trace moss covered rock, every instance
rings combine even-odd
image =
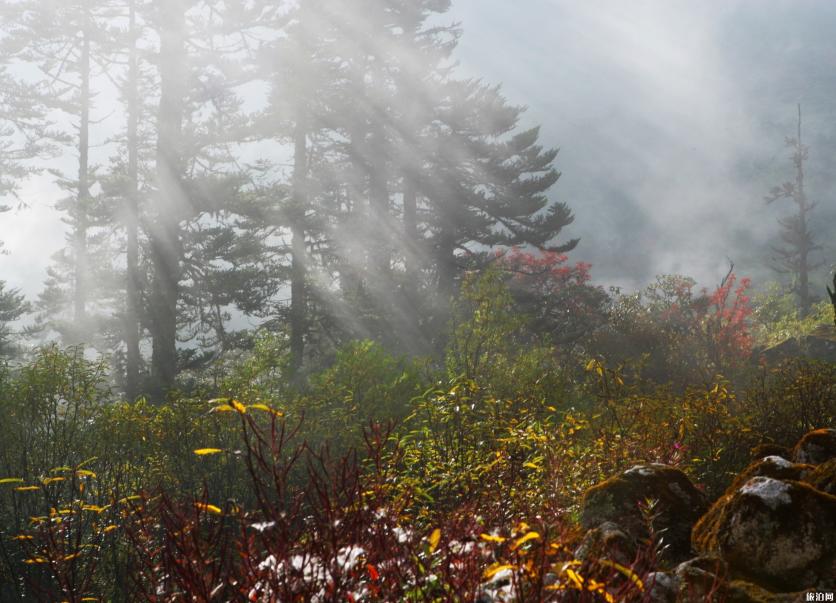
[[[791,603],[805,600],[806,591],[796,592],[774,592],[753,583],[742,580],[728,580],[728,569],[723,561],[715,557],[698,557],[678,565],[672,572],[653,572],[645,577],[647,600],[651,603]]]
[[[806,600],[806,595],[807,591],[780,593],[773,592],[752,583],[741,580],[734,580],[724,586],[723,591],[724,596],[723,601],[726,603],[799,603]]]
[[[752,478],[761,476],[776,479],[801,481],[815,469],[814,465],[794,463],[781,456],[772,455],[756,460],[745,468],[735,479],[725,493],[727,494],[736,491]]]
[[[735,577],[745,578],[771,590],[781,592],[797,591],[812,587],[829,588],[836,586],[836,551],[832,537],[836,532],[836,497],[820,491],[803,482],[755,476],[719,499],[694,527],[693,542],[695,549],[706,555],[718,556],[724,560]]]
[[[589,489],[583,497],[581,523],[585,529],[595,528],[607,522],[616,523],[628,535],[637,540],[643,540],[653,536],[664,545],[663,557],[665,561],[672,563],[687,559],[690,555],[690,535],[691,527],[707,508],[706,498],[680,470],[660,463],[636,466]],[[642,505],[646,505],[653,500],[652,508],[643,512]]]
[[[823,492],[836,496],[836,458],[816,466],[807,474],[804,480],[815,488]]]
[[[807,433],[802,438],[796,445],[792,452],[792,460],[798,463],[816,464],[820,464],[832,459],[836,458],[836,429],[828,428],[814,430]]]
[[[768,456],[777,456],[788,460],[791,458],[792,452],[789,448],[772,443],[761,443],[751,449],[750,454],[753,461],[759,460]]]
[[[593,560],[601,558],[606,558],[629,567],[634,563],[638,550],[635,539],[627,535],[625,531],[617,524],[607,521],[587,531],[578,547],[573,554],[577,560]]]

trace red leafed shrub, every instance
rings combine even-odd
[[[133,552],[134,599],[155,602],[188,600],[276,602],[307,601],[385,602],[406,601],[558,601],[566,591],[574,591],[575,601],[625,601],[642,599],[640,578],[654,562],[650,553],[642,552],[632,569],[595,560],[579,561],[572,554],[573,531],[564,517],[539,510],[527,521],[506,518],[501,509],[474,499],[451,511],[434,512],[395,481],[398,451],[390,449],[390,434],[373,424],[366,434],[367,454],[362,461],[353,454],[331,462],[327,454],[294,442],[295,431],[274,416],[264,423],[239,404],[243,443],[240,453],[256,503],[249,509],[241,509],[233,502],[211,501],[211,491],[194,501],[178,501],[165,493],[143,497],[126,520],[124,530]],[[298,469],[308,475],[304,488],[289,488],[288,476]]]
[[[567,255],[548,251],[533,253],[515,247],[506,252],[497,252],[499,268],[509,275],[508,284],[518,306],[532,321],[531,326],[534,332],[548,335],[553,343],[560,346],[569,347],[577,344],[603,322],[609,297],[603,289],[590,284],[590,264],[582,262],[570,264]]]
[[[752,350],[752,338],[749,321],[752,311],[750,300],[746,293],[751,284],[750,278],[742,278],[736,287],[737,279],[735,273],[730,273],[708,299],[709,304],[704,321],[704,330],[710,341],[715,363],[719,366],[733,365],[748,359]]]
[[[718,373],[727,376],[734,374],[751,356],[752,343],[750,317],[752,311],[747,292],[750,285],[749,279],[739,279],[731,271],[711,293],[707,289],[697,290],[694,279],[678,275],[661,276],[651,285],[639,293],[618,296],[611,306],[607,326],[595,335],[593,348],[612,365],[626,364],[641,359],[641,376],[657,383],[674,383],[682,386],[712,382]]]

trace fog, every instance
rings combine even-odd
[[[463,73],[501,84],[510,101],[528,106],[525,123],[542,125],[543,144],[560,148],[557,165],[563,176],[549,194],[568,203],[577,217],[570,234],[582,240],[573,257],[592,262],[595,281],[635,288],[661,273],[686,273],[709,284],[724,273],[730,257],[742,272],[760,275],[767,272],[767,248],[776,236],[776,208],[764,205],[763,196],[772,185],[787,179],[791,170],[782,140],[794,130],[795,103],[802,102],[811,158],[811,195],[819,201],[817,226],[822,235],[832,229],[836,214],[832,170],[836,116],[836,80],[832,71],[836,57],[836,8],[830,2],[586,2],[530,0],[523,7],[515,3],[457,0],[448,16],[462,24],[464,34],[455,55]],[[2,217],[0,233],[8,254],[0,258],[0,270],[7,281],[33,297],[40,291],[51,255],[63,245],[64,226],[53,205],[61,193],[43,173],[26,181],[18,195],[23,206]],[[98,101],[100,113],[107,113],[108,99]],[[834,256],[831,244],[824,255]]]
[[[822,1],[639,2],[544,0],[510,3],[463,0],[388,5],[377,0],[290,2],[286,3],[126,0],[59,2],[11,0],[4,7],[5,74],[33,87],[31,107],[43,111],[41,136],[60,129],[52,154],[42,151],[14,162],[32,174],[15,178],[0,225],[0,279],[38,305],[25,317],[49,326],[41,335],[73,343],[103,339],[111,349],[162,346],[171,353],[157,368],[174,365],[175,346],[234,347],[232,332],[264,324],[290,333],[297,350],[340,329],[354,337],[430,340],[447,318],[445,307],[463,275],[512,247],[568,253],[569,261],[590,263],[593,284],[634,292],[662,274],[685,274],[709,289],[719,283],[733,262],[737,275],[752,276],[756,289],[777,278],[789,286],[793,276],[774,273],[774,254],[793,203],[765,203],[769,190],[797,177],[786,139],[794,135],[802,111],[805,201],[813,204],[812,300],[819,299],[834,257],[836,126],[835,5]],[[32,134],[14,127],[4,132],[9,146]],[[135,316],[136,335],[123,333],[125,316]],[[21,93],[9,82],[5,102]]]

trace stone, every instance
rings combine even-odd
[[[806,464],[794,463],[781,456],[771,455],[755,461],[740,472],[725,493],[727,494],[737,490],[754,477],[768,477],[779,480],[793,480],[800,481],[814,470],[815,466]]]
[[[755,461],[768,456],[777,456],[789,460],[791,457],[791,450],[787,447],[772,443],[762,443],[752,448],[750,452],[752,461]]]
[[[587,531],[574,553],[575,558],[582,561],[604,558],[614,561],[628,567],[634,563],[638,552],[637,543],[618,525],[610,521],[606,521],[601,524]]]
[[[836,458],[836,429],[830,428],[824,428],[809,432],[802,437],[792,451],[792,460],[798,463],[814,464],[815,465],[823,463],[831,459]]]
[[[772,591],[781,592],[797,591],[812,587],[833,588],[836,584],[836,548],[832,539],[836,531],[836,497],[816,489],[804,482],[761,476],[755,476],[719,499],[694,527],[692,537],[694,548],[702,554],[721,557],[728,565],[731,573]]]
[[[664,562],[674,564],[690,557],[690,534],[692,525],[703,514],[707,507],[705,495],[697,489],[686,475],[678,469],[663,464],[648,464],[636,466],[589,489],[585,494],[582,502],[581,525],[588,530],[598,527],[607,522],[617,524],[623,532],[638,542],[646,541],[652,536],[663,545],[661,557]],[[641,506],[649,501],[656,501],[647,514],[642,512]]]
[[[807,482],[816,489],[831,495],[836,495],[836,459],[832,459],[816,466],[807,474],[803,481]]]

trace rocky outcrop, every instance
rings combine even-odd
[[[589,490],[583,499],[582,522],[589,530],[579,551],[590,557],[620,555],[618,562],[623,563],[633,551],[625,543],[638,543],[649,531],[640,525],[649,518],[639,510],[641,500],[658,500],[650,531],[666,534],[673,554],[668,560],[669,571],[656,571],[645,576],[647,600],[659,603],[687,603],[701,601],[725,601],[731,603],[785,603],[807,600],[807,593],[833,592],[836,584],[836,429],[820,429],[807,433],[792,450],[763,449],[736,478],[719,499],[706,510],[700,491],[679,470],[661,465],[641,465],[614,477]],[[683,561],[689,549],[681,539],[690,530],[692,550],[700,555]]]
[[[690,556],[690,537],[691,527],[707,508],[705,495],[697,489],[686,475],[676,468],[659,464],[649,464],[636,466],[591,488],[583,497],[581,523],[584,528],[591,530],[608,522],[616,524],[627,535],[635,541],[643,541],[653,536],[663,543],[663,558],[673,564]],[[642,505],[646,505],[652,500],[652,508],[642,509]]]

